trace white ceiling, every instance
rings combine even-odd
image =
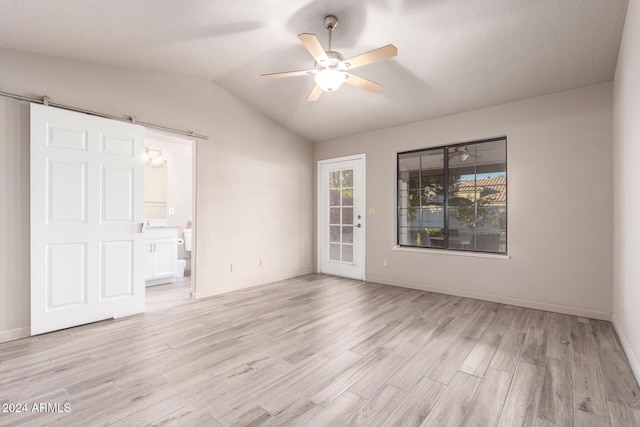
[[[319,141],[607,81],[613,79],[627,4],[627,0],[271,0],[0,0],[0,47],[139,69],[168,71],[211,80],[251,104],[276,121],[311,141]],[[372,94],[347,85],[331,95],[324,94],[317,103],[304,102],[314,84],[311,76],[267,80],[259,77],[263,73],[313,68],[313,60],[296,36],[301,32],[315,33],[327,49],[327,33],[321,21],[326,14],[337,14],[340,22],[333,35],[333,47],[347,58],[393,42],[399,56],[360,68],[353,73],[384,85],[380,93]]]

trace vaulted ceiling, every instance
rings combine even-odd
[[[320,141],[607,81],[613,79],[628,0],[286,0],[58,0],[4,0],[0,2],[0,47],[137,69],[171,72],[210,80],[248,102],[268,116],[311,141]],[[333,35],[333,47],[347,58],[390,43],[397,47],[399,56],[359,68],[355,74],[383,85],[376,95],[347,85],[313,103],[304,101],[314,85],[312,76],[267,80],[259,77],[263,73],[314,68],[314,61],[296,36],[301,33],[314,33],[327,50],[327,32],[321,21],[326,14],[335,14],[340,22]]]

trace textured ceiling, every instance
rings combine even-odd
[[[0,47],[139,69],[167,71],[211,80],[251,104],[276,121],[311,141],[319,141],[611,80],[614,75],[627,0],[342,0],[330,1],[272,0],[266,1],[246,0],[0,0]],[[382,91],[374,95],[347,85],[331,95],[324,94],[317,103],[304,102],[314,84],[311,76],[266,80],[259,77],[263,73],[313,68],[313,61],[296,36],[304,32],[315,33],[327,49],[327,34],[321,19],[330,12],[341,20],[333,35],[333,47],[347,58],[393,42],[399,56],[360,68],[353,73],[382,84]]]

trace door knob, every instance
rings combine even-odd
[[[361,224],[359,222],[356,226],[356,227],[361,228]]]

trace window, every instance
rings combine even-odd
[[[398,180],[397,185],[397,239],[400,246],[507,254],[507,198],[506,137],[487,140],[399,153],[397,159]]]

